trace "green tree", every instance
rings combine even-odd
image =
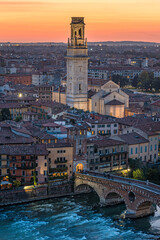
[[[11,120],[11,116],[10,112],[8,108],[5,108],[1,110],[2,120],[2,121],[7,120]]]
[[[142,169],[138,169],[134,171],[133,172],[133,178],[139,180],[144,180],[145,178],[144,174]]]
[[[37,184],[36,175],[36,171],[34,171],[33,178],[34,186],[38,185]]]
[[[17,122],[21,121],[22,120],[22,116],[17,116],[15,120]]]
[[[153,87],[154,77],[154,73],[152,72],[147,73],[149,74],[149,87],[151,91]]]
[[[139,76],[139,81],[138,85],[141,89],[146,90],[150,89],[149,88],[149,75],[147,71],[143,71]]]
[[[120,87],[123,87],[127,85],[128,83],[128,79],[127,78],[122,76],[118,74],[112,76],[112,81],[120,85]]]
[[[137,74],[133,79],[132,78],[131,84],[133,87],[137,87],[139,82],[139,78]]]
[[[13,184],[15,187],[19,187],[21,184],[21,182],[17,180],[15,180],[14,182],[13,180]]]
[[[154,78],[153,83],[153,88],[156,90],[154,91],[159,91],[160,89],[160,78]]]

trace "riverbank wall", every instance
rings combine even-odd
[[[31,186],[19,187],[14,189],[2,190],[0,192],[0,206],[5,206],[19,204],[25,203],[42,200],[59,197],[69,196],[74,194],[74,191],[73,182],[63,181],[59,182],[50,182],[46,184],[42,184],[37,186]]]

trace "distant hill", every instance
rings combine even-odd
[[[110,45],[156,45],[154,44],[160,45],[160,43],[152,42],[135,41],[103,41],[101,42],[88,42],[89,45],[97,44]]]

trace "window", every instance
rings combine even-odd
[[[133,152],[133,148],[132,147],[130,153],[132,156]]]
[[[115,133],[113,134],[117,134],[117,130],[112,131]]]
[[[150,147],[150,151],[152,151],[152,144]]]
[[[114,127],[117,127],[117,124],[114,124]]]
[[[157,145],[155,143],[155,150],[157,150]]]
[[[45,168],[47,165],[46,161],[44,164]]]
[[[147,146],[145,146],[145,152],[147,152]]]
[[[95,131],[92,131],[92,135],[96,134],[95,133]]]
[[[136,146],[135,150],[135,154],[139,153],[138,152],[138,148]]]
[[[112,152],[115,153],[116,152],[116,148],[112,148]]]
[[[122,148],[121,146],[121,152],[125,151],[124,150],[123,146]]]
[[[143,153],[143,147],[141,147],[140,150],[141,153]]]
[[[82,87],[80,83],[79,85],[79,91],[83,90],[82,89]]]

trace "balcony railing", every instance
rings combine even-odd
[[[49,171],[50,173],[63,172],[67,171],[68,169],[68,167],[65,167],[61,168],[50,168]]]
[[[0,169],[3,168],[9,168],[9,165],[2,165],[1,164]]]
[[[56,165],[58,163],[67,163],[67,160],[55,160]]]
[[[27,169],[25,170],[30,169],[35,169],[36,166],[18,166],[15,168],[20,169]]]

